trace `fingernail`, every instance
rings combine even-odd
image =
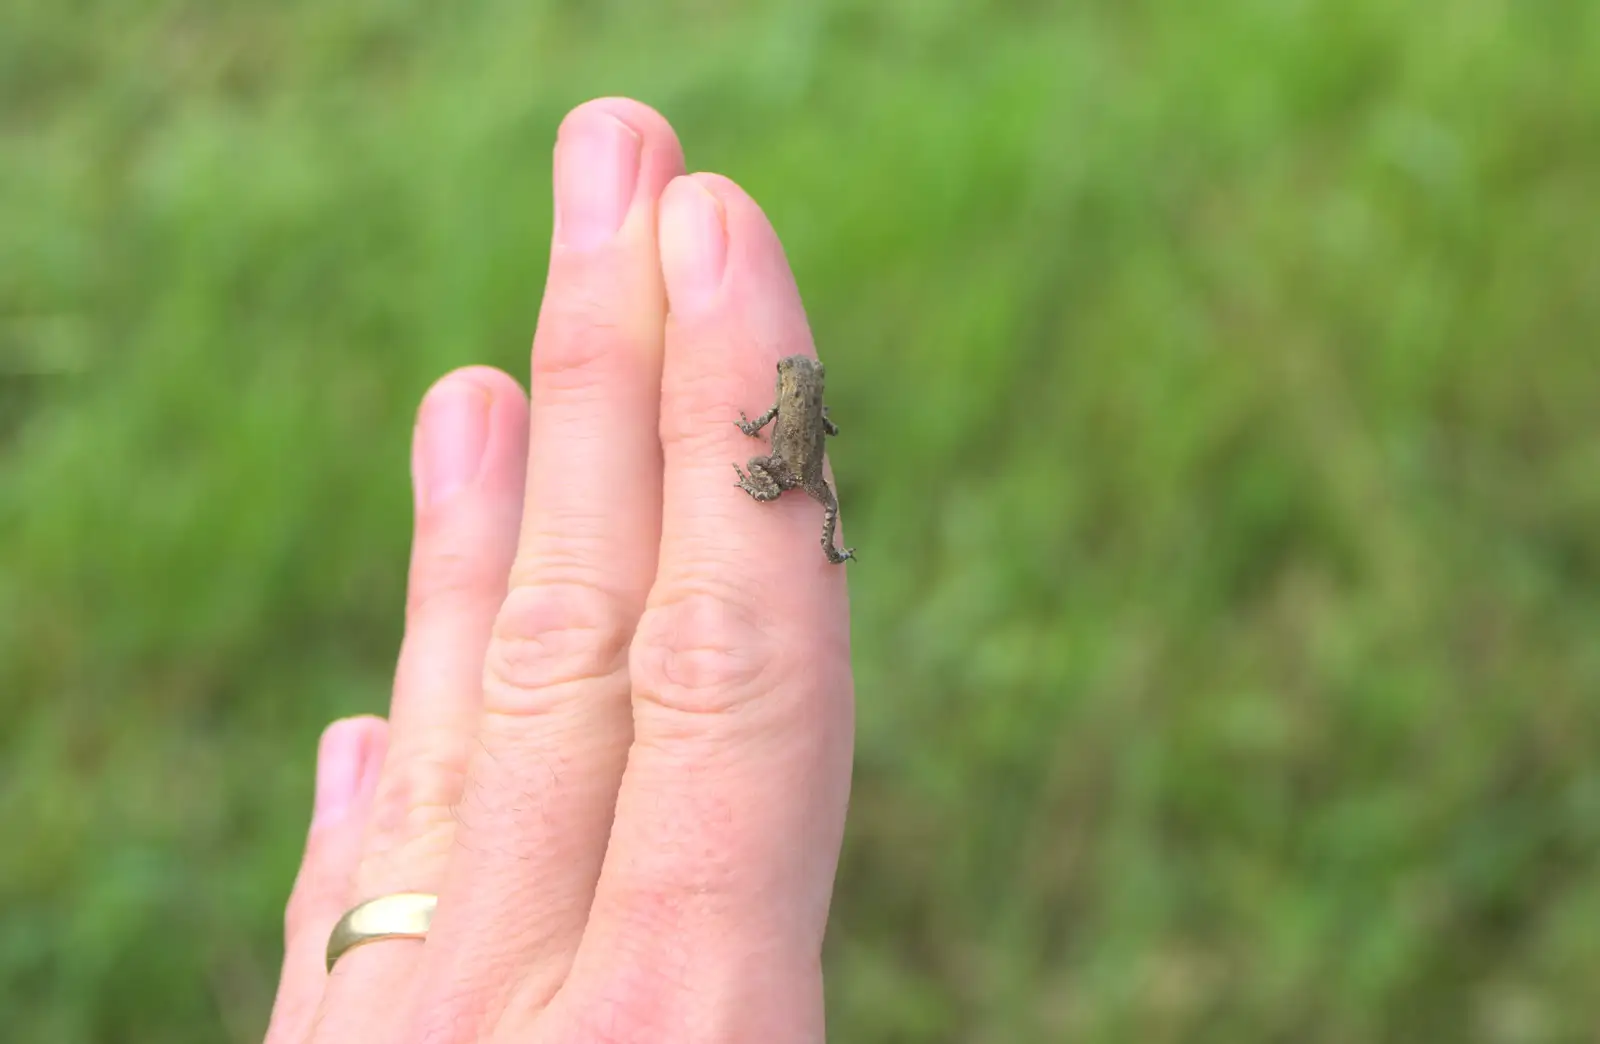
[[[576,250],[590,250],[609,240],[619,230],[631,205],[640,168],[641,139],[637,133],[620,120],[598,109],[590,109],[571,116],[560,132],[556,153],[555,177],[557,218],[557,241]]]
[[[355,796],[357,802],[368,800],[376,794],[379,779],[387,751],[387,730],[381,728],[376,730],[362,746],[362,765]]]
[[[469,379],[455,379],[442,382],[428,393],[419,412],[416,440],[415,479],[419,508],[439,504],[477,477],[488,438],[490,397],[484,388]]]
[[[690,315],[707,307],[721,288],[726,263],[727,239],[725,212],[720,200],[695,178],[685,177],[676,180],[663,197],[659,234],[663,275],[671,312],[680,316]]]
[[[360,722],[353,720],[342,720],[333,723],[324,731],[319,744],[316,773],[313,821],[320,821],[340,815],[351,805],[359,791],[364,769],[364,730]]]

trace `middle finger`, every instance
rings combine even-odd
[[[531,362],[532,423],[523,529],[511,583],[486,660],[483,716],[458,817],[457,849],[428,944],[430,969],[420,1008],[419,1039],[464,1039],[496,1017],[512,987],[556,989],[581,936],[606,843],[617,788],[631,735],[627,647],[654,575],[660,528],[661,467],[658,419],[665,304],[655,243],[656,199],[684,166],[677,140],[663,118],[640,103],[607,98],[578,107],[562,124],[555,155],[556,225],[548,280]]]

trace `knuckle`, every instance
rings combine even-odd
[[[754,405],[754,417],[764,408],[758,397],[752,398],[735,376],[720,368],[707,367],[690,373],[664,378],[660,416],[660,436],[665,445],[692,450],[708,446],[722,448],[735,441],[742,445],[755,446],[761,445],[751,437],[743,435],[733,423],[719,423]]]
[[[649,1018],[632,1014],[630,1010],[616,1010],[590,1016],[567,1040],[572,1044],[662,1044],[675,1039],[669,1027]]]
[[[459,757],[436,756],[422,752],[399,750],[387,760],[370,812],[371,833],[374,840],[380,847],[424,836],[437,829],[440,823],[448,820],[464,786],[465,772]]]
[[[284,908],[283,927],[286,945],[296,939],[312,918],[325,902],[325,895],[319,894],[322,890],[314,886],[309,878],[304,877],[295,885]]]
[[[706,592],[696,592],[649,608],[641,619],[631,654],[636,698],[687,715],[715,715],[737,712],[772,687],[777,676],[774,668],[776,647],[770,625],[747,600]]]
[[[308,850],[303,864],[284,907],[283,918],[284,939],[286,946],[324,920],[331,921],[347,896],[351,867],[333,866],[326,845]]]
[[[477,1000],[469,995],[458,994],[449,997],[441,1004],[420,1010],[412,1031],[403,1038],[407,1044],[459,1044],[459,1042],[482,1039],[482,1019],[477,1009],[468,1005],[468,1001]]]
[[[317,922],[330,916],[330,911],[339,906],[347,896],[353,874],[356,849],[364,822],[358,818],[350,818],[327,824],[314,824],[310,830],[302,860],[283,910],[284,937],[287,944]]]
[[[479,600],[491,592],[496,584],[494,574],[481,553],[458,551],[437,551],[419,556],[407,592],[407,622],[429,614],[437,607],[449,609],[462,603]]]
[[[617,366],[619,358],[629,358],[629,353],[617,351],[619,343],[632,337],[619,316],[617,302],[608,295],[603,296],[586,287],[571,285],[575,281],[563,280],[548,299],[544,308],[531,362],[533,375],[545,385],[586,387],[605,379],[609,367]]]
[[[681,1029],[674,1031],[672,1011],[677,1006],[668,1000],[669,994],[678,992],[657,976],[628,976],[629,984],[623,989],[613,980],[599,997],[584,1006],[574,1017],[566,1032],[557,1034],[555,1038],[565,1044],[657,1044],[684,1039]]]
[[[503,713],[537,713],[543,706],[538,696],[570,683],[613,676],[625,670],[631,615],[623,598],[595,586],[574,582],[529,583],[513,588],[501,607],[485,661],[485,697],[488,711]]]

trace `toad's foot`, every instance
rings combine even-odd
[[[824,506],[824,522],[820,541],[829,563],[840,564],[854,558],[854,548],[835,549],[834,540],[838,519],[838,504],[836,495],[830,486],[824,481],[819,479],[806,487],[807,493]]]
[[[751,458],[748,464],[750,471],[748,475],[736,464],[732,465],[738,476],[737,487],[742,489],[757,501],[773,501],[781,495],[781,486],[763,466],[765,458]]]

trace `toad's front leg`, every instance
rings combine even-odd
[[[772,472],[773,463],[771,457],[753,457],[747,463],[749,470],[748,476],[737,464],[732,465],[739,477],[737,485],[757,501],[769,501],[777,499],[782,493],[782,487]]]
[[[753,437],[757,436],[762,429],[775,418],[778,411],[778,406],[775,402],[772,407],[753,421],[748,419],[741,410],[740,420],[735,423],[745,435]]]

